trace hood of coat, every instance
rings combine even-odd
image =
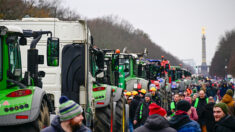
[[[169,122],[171,127],[172,127],[178,130],[178,129],[187,123],[191,121],[192,120],[190,120],[188,115],[177,115],[173,116]]]
[[[59,116],[58,116],[54,117],[54,118],[51,123],[51,127],[52,125],[56,130],[60,131],[64,131],[62,128],[60,122],[61,124]]]
[[[157,114],[154,114],[150,116],[147,118],[145,125],[144,123],[144,126],[150,129],[158,130],[169,127],[169,124],[167,120],[163,117]]]

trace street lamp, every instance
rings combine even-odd
[[[227,65],[225,65],[225,79],[227,79]]]

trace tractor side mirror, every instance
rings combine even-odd
[[[60,50],[59,45],[59,38],[51,37],[50,36],[47,40],[47,65],[50,66],[58,66],[59,64],[59,50],[60,52],[59,48]]]

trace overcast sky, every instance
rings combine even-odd
[[[210,64],[212,57],[213,57],[220,39],[225,33],[225,32],[230,30],[235,29],[235,0],[62,0],[64,5],[68,6],[72,9],[77,11],[81,15],[90,19],[110,15],[116,15],[123,19],[127,20],[131,24],[136,28],[138,28],[149,34],[151,40],[162,47],[166,51],[171,53],[176,56],[180,59],[194,59],[197,64],[201,64],[201,49],[202,45],[201,38],[202,35],[201,30],[204,25],[206,32],[207,63]]]

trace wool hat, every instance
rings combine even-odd
[[[214,105],[214,107],[220,107],[225,114],[228,115],[228,106],[224,103],[220,102],[220,103]]]
[[[166,110],[161,107],[155,103],[153,103],[149,105],[149,116],[154,115],[152,114],[157,114],[163,116],[165,116],[167,114]]]
[[[145,97],[147,97],[151,98],[152,97],[151,93],[147,93],[146,95],[145,93]]]
[[[59,101],[60,103],[59,109],[59,113],[60,121],[66,121],[71,119],[82,113],[83,111],[82,107],[78,104],[72,100],[70,100],[65,96],[61,96]]]
[[[229,88],[226,92],[226,94],[231,95],[229,96],[233,97],[233,91],[230,89]]]
[[[176,105],[176,109],[178,110],[181,110],[187,112],[191,107],[190,103],[189,102],[185,100],[183,100],[179,101]]]

